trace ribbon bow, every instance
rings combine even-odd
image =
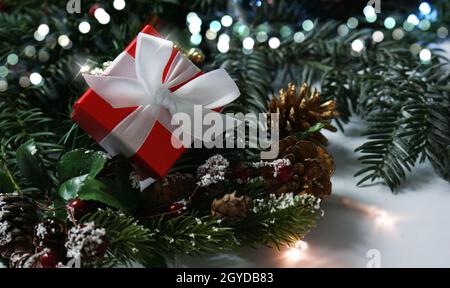
[[[102,98],[115,108],[138,107],[119,123],[99,144],[112,155],[121,154],[130,157],[136,153],[145,141],[157,120],[172,132],[175,128],[171,123],[171,116],[178,112],[182,112],[194,117],[194,105],[202,105],[202,114],[211,113],[218,113],[211,110],[225,105],[235,100],[240,94],[236,85],[224,69],[215,70],[205,74],[175,49],[171,41],[141,33],[137,36],[136,56],[135,60],[126,51],[119,55],[104,74],[99,76],[87,74],[82,75],[90,87]],[[194,133],[186,131],[195,138],[202,139],[201,135],[194,129]]]

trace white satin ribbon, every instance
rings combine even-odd
[[[163,80],[163,74],[171,58],[173,47],[173,43],[167,40],[141,33],[137,36],[136,59],[124,52],[119,55],[104,74],[99,76],[87,74],[82,75],[93,91],[115,108],[138,107],[119,123],[99,144],[112,155],[121,154],[130,157],[134,155],[144,143],[157,120],[170,131],[176,129],[170,123],[171,115],[182,111],[194,118],[194,105],[202,105],[202,114],[211,113],[218,113],[211,110],[225,105],[235,100],[241,94],[234,82],[224,69],[220,69],[201,75],[190,81],[195,76],[201,71],[181,54],[177,52]],[[202,140],[201,129],[194,129],[193,133],[185,131],[197,139]],[[188,82],[173,92],[168,89],[181,85],[187,81]],[[223,118],[228,117],[219,113]]]

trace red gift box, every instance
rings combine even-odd
[[[114,108],[91,89],[88,89],[80,99],[73,105],[74,111],[71,118],[99,143],[109,132],[138,107],[124,108]],[[153,177],[164,177],[186,148],[174,148],[171,143],[172,135],[162,124],[157,121],[143,144],[137,152],[131,157],[131,161],[139,168],[143,169]],[[157,37],[161,37],[159,33],[151,26],[147,24],[141,32]],[[136,42],[136,37],[125,50],[129,54],[135,58]]]

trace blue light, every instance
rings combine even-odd
[[[214,32],[218,32],[221,28],[221,25],[219,21],[215,20],[211,22],[210,25],[210,30]]]
[[[419,9],[423,15],[427,15],[431,13],[432,9],[429,3],[425,2],[422,2],[419,7]]]
[[[259,7],[261,7],[262,3],[262,1],[258,0],[256,2],[256,6]]]

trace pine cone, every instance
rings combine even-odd
[[[274,193],[278,195],[291,192],[300,194],[307,193],[320,198],[325,198],[331,194],[331,183],[330,178],[334,172],[335,166],[332,158],[324,148],[314,142],[310,141],[298,140],[295,136],[290,136],[280,141],[279,146],[279,159],[289,159],[291,172],[288,177],[274,177],[272,170],[265,167],[262,171],[262,175],[266,182],[266,188],[270,193]]]
[[[72,258],[79,258],[84,261],[89,262],[94,262],[103,258],[106,253],[108,246],[108,240],[105,229],[100,227],[96,226],[94,222],[88,222],[75,226],[70,229],[68,233],[68,237],[65,245],[67,249],[67,257]]]
[[[221,199],[216,199],[212,202],[211,209],[212,216],[216,216],[223,220],[233,223],[235,223],[245,218],[246,218],[248,210],[251,208],[252,202],[250,197],[244,196],[236,197],[236,192],[232,192],[234,193],[224,195]]]
[[[66,221],[55,217],[50,217],[41,221],[35,228],[34,238],[34,242],[35,246],[42,250],[45,248],[47,248],[60,254],[66,254],[62,253],[64,249],[64,244],[66,239],[67,233]]]
[[[15,252],[30,253],[34,252],[33,237],[33,229],[38,219],[37,214],[37,208],[34,202],[29,197],[12,194],[0,194],[0,253],[1,257],[8,258]]]
[[[333,100],[329,100],[323,103],[321,98],[320,93],[315,90],[311,91],[307,84],[303,84],[299,92],[294,84],[289,83],[287,90],[281,88],[279,98],[274,97],[268,105],[268,117],[270,126],[270,113],[279,113],[280,139],[281,139],[299,132],[304,132],[319,122],[325,125],[324,128],[331,131],[336,131],[335,127],[331,125],[331,120],[339,115],[335,110],[337,103]],[[318,131],[309,138],[323,144],[327,144],[327,138]]]
[[[186,173],[180,173],[176,172],[178,173],[171,174],[162,179],[156,180],[156,182],[142,192],[142,209],[147,210],[150,208],[155,208],[163,206],[167,206],[180,199],[191,194],[195,188],[195,181],[194,177],[190,174]]]
[[[13,253],[10,257],[9,267],[12,268],[42,268],[42,266],[40,263],[40,258],[45,252],[46,251],[42,251],[36,254],[28,253]]]

